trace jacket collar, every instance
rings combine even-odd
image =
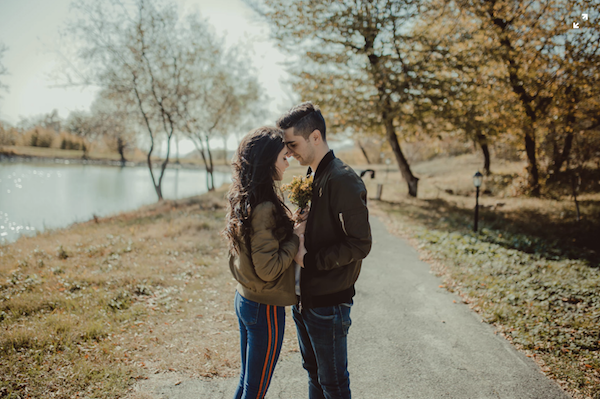
[[[314,176],[314,180],[316,180],[320,174],[324,173],[323,172],[331,162],[332,161],[336,158],[333,152],[333,150],[330,150],[323,158],[320,162],[318,166]],[[307,177],[311,175],[312,171],[311,167],[309,167],[307,171]]]

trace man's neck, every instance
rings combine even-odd
[[[325,156],[330,150],[328,146],[324,146],[323,148],[320,148],[316,151],[314,160],[311,164],[310,166],[314,174],[322,160]]]

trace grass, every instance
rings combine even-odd
[[[600,398],[600,271],[598,248],[600,233],[600,195],[589,193],[581,196],[583,221],[575,221],[575,207],[569,198],[555,199],[510,197],[516,185],[511,177],[523,166],[515,163],[497,163],[494,176],[487,178],[486,194],[482,198],[478,233],[473,232],[474,189],[470,178],[481,161],[475,155],[464,155],[452,159],[436,160],[416,165],[414,173],[421,178],[418,199],[408,197],[397,172],[386,173],[385,167],[376,166],[378,174],[375,180],[366,180],[372,198],[378,184],[384,184],[382,201],[371,201],[372,211],[383,216],[390,230],[411,240],[423,256],[444,279],[444,287],[457,293],[487,322],[491,324],[520,350],[535,359],[545,373],[556,380],[574,398]]]
[[[74,397],[111,398],[124,396],[136,380],[158,373],[185,373],[191,376],[234,375],[238,366],[237,328],[232,307],[234,285],[227,267],[224,242],[219,236],[225,211],[223,190],[200,197],[178,201],[168,201],[125,214],[74,225],[68,229],[46,232],[33,237],[23,237],[15,243],[0,246],[0,396],[9,398],[42,397],[70,398]]]

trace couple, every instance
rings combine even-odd
[[[347,335],[351,323],[350,310],[362,261],[369,253],[372,241],[366,204],[366,190],[362,181],[351,168],[334,156],[327,143],[325,122],[318,107],[307,101],[293,108],[278,120],[277,127],[261,127],[249,133],[242,141],[233,162],[233,184],[228,195],[229,204],[225,234],[230,246],[230,268],[238,284],[235,296],[235,307],[239,322],[241,349],[241,376],[235,399],[264,398],[280,353],[285,327],[285,306],[291,305],[304,367],[308,371],[310,399],[351,398],[347,365]],[[288,165],[287,156],[292,156],[314,173],[310,211],[291,215],[274,181],[280,181]]]

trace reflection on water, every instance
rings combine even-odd
[[[157,198],[148,169],[143,167],[131,167],[125,168],[90,165],[55,165],[49,164],[39,165],[27,163],[1,163],[0,168],[0,242],[13,241],[23,234],[33,234],[37,231],[52,228],[65,227],[72,223],[89,220],[95,215],[103,216],[134,209],[146,204],[156,202]],[[202,170],[176,169],[168,169],[163,179],[163,195],[165,199],[178,199],[200,194],[206,192],[206,172]],[[215,183],[217,187],[230,180],[230,173],[215,172]]]

